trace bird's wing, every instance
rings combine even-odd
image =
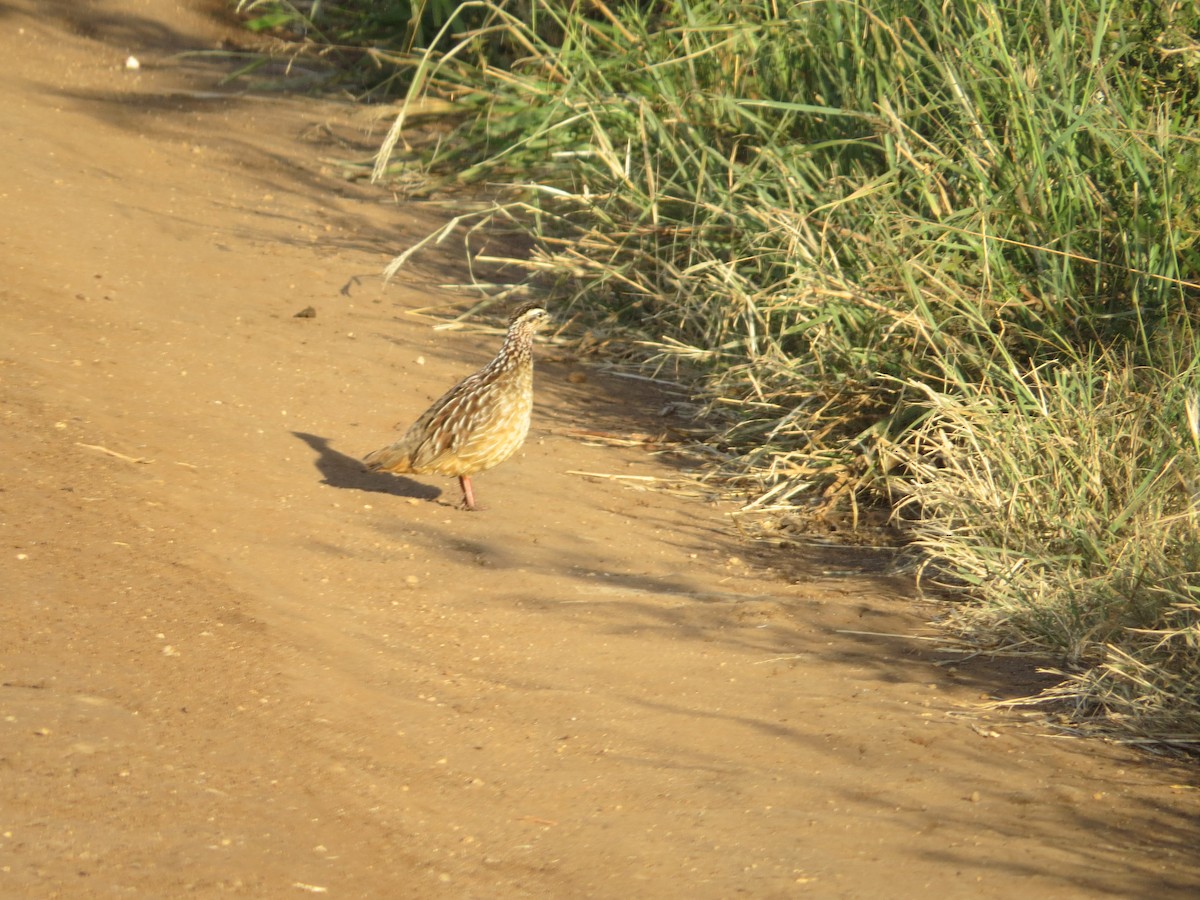
[[[426,466],[442,456],[454,453],[466,440],[477,419],[477,373],[458,383],[432,405],[410,428],[409,434],[420,435],[421,439],[411,455],[415,466]]]

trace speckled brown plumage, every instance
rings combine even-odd
[[[533,364],[532,347],[534,334],[549,320],[548,312],[539,303],[522,305],[511,318],[505,340],[497,356],[482,369],[459,382],[431,406],[398,441],[363,458],[369,470],[399,473],[433,473],[458,477],[463,493],[463,506],[473,511],[476,507],[470,478],[507,460],[523,443],[531,421]]]

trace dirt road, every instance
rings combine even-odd
[[[534,427],[524,452],[476,483],[487,512],[459,513],[450,480],[369,475],[355,462],[498,346],[494,333],[437,331],[407,310],[452,303],[438,257],[426,257],[391,287],[378,280],[386,260],[439,222],[436,213],[336,177],[331,160],[368,152],[377,140],[351,125],[352,108],[328,99],[235,96],[216,84],[228,61],[175,55],[237,36],[216,4],[187,0],[0,1],[0,335],[0,554],[0,897],[112,896],[551,897],[1195,897],[1200,890],[1195,773],[1104,744],[1052,737],[1018,714],[978,712],[980,697],[1016,695],[1032,686],[1024,668],[984,662],[939,668],[933,645],[910,639],[933,610],[908,597],[905,584],[868,575],[870,552],[821,559],[738,542],[724,507],[651,487],[657,483],[572,473],[672,477],[670,459],[569,436],[572,428],[631,435],[652,428],[663,399],[542,347]]]

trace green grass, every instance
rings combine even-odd
[[[415,49],[427,50],[449,44],[453,33],[479,24],[456,0],[235,0],[235,8],[250,31],[279,35],[293,42],[295,52],[334,61],[333,74],[363,97],[390,95],[403,80],[404,57]],[[259,68],[266,59],[256,59],[234,76],[239,77]]]
[[[954,584],[966,599],[947,615],[947,625],[985,646],[1016,642],[1061,656],[1062,690],[1079,714],[1161,739],[1200,741],[1200,534],[1196,510],[1200,454],[1192,409],[1200,368],[1200,12],[1191,4],[1052,0],[944,4],[926,0],[617,4],[474,1],[428,42],[433,50],[399,56],[409,110],[430,97],[453,103],[453,133],[426,149],[431,184],[487,185],[501,199],[486,212],[454,224],[519,226],[535,243],[527,272],[575,310],[624,331],[652,365],[684,371],[708,404],[711,441],[733,460],[723,475],[752,493],[746,506],[761,513],[802,519],[819,505],[891,502],[922,555],[928,576]],[[375,176],[387,179],[393,149],[411,122],[402,112],[381,150]]]

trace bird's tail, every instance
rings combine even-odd
[[[375,451],[364,457],[363,462],[367,469],[373,471],[409,471],[410,461],[408,450],[397,445],[393,444]]]

